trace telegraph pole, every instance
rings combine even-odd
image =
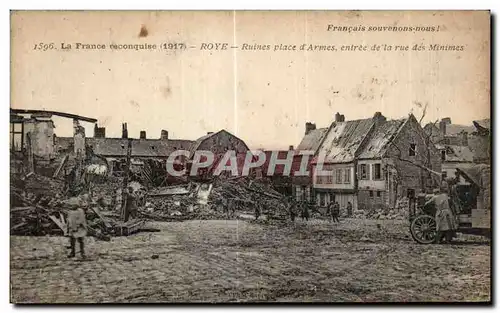
[[[129,137],[128,142],[127,151],[126,164],[122,188],[122,202],[121,219],[122,221],[127,222],[128,218],[127,205],[127,200],[126,193],[129,179],[130,167],[131,159],[132,145],[132,141]]]

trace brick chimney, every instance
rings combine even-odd
[[[168,140],[168,131],[166,130],[161,130],[161,135],[160,139],[163,140]]]
[[[339,112],[338,111],[335,115],[335,122],[341,122],[341,116]]]
[[[443,135],[446,135],[446,125],[447,125],[445,121],[444,120],[443,118],[439,123],[439,127],[440,131]]]
[[[306,121],[305,128],[305,135],[306,135],[311,131],[316,129],[316,125],[315,123],[307,122]]]
[[[335,122],[345,122],[345,117],[344,115],[339,113],[338,111],[335,115],[334,120],[335,118]]]
[[[98,127],[97,123],[96,125],[95,123],[94,130],[94,138],[105,138],[105,127]]]
[[[127,123],[122,123],[122,138],[126,139],[127,137],[128,139],[128,136]]]
[[[140,131],[140,139],[146,139],[146,131]]]
[[[442,121],[443,121],[447,124],[451,124],[452,122],[451,123],[451,118],[449,117],[445,117],[447,118],[443,118]]]
[[[375,125],[375,127],[379,127],[378,126],[386,121],[386,117],[382,115],[382,113],[380,112],[376,112],[373,117],[372,119]]]
[[[445,136],[447,132],[446,131],[447,125],[451,124],[451,119],[450,117],[446,117],[442,119],[441,120],[439,123],[439,128],[441,132],[442,132]]]
[[[294,150],[294,146],[292,145],[290,145],[289,148],[290,151]]]

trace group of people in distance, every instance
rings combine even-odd
[[[308,221],[310,216],[309,210],[310,206],[308,202],[304,201],[295,201],[290,198],[288,205],[288,210],[292,223],[300,212],[302,220]],[[326,217],[333,222],[340,222],[339,218],[340,216],[340,206],[338,202],[330,202],[326,208]],[[349,217],[352,213],[352,204],[348,201],[347,208],[346,207]]]
[[[297,217],[299,217],[304,221],[308,221],[311,215],[310,213],[311,207],[309,203],[305,201],[297,201],[290,197],[286,201],[285,205],[286,205],[288,214],[291,221],[294,222]],[[223,198],[215,203],[215,207],[222,207],[222,210],[228,219],[234,217],[236,206],[233,199]],[[326,208],[326,217],[332,222],[340,222],[339,218],[340,216],[340,206],[338,202],[330,202]],[[254,215],[256,221],[262,214],[263,208],[263,204],[259,203],[254,203]],[[346,208],[348,216],[352,216],[352,205],[349,201]]]

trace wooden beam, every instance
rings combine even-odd
[[[53,178],[57,178],[58,177],[60,172],[66,163],[66,162],[68,159],[68,155],[66,155],[63,159],[60,164],[56,170],[53,175]]]
[[[97,119],[86,117],[68,113],[55,111],[38,110],[24,109],[12,109],[11,107],[10,111],[11,113],[20,114],[49,114],[62,117],[74,119],[92,123],[96,123]]]

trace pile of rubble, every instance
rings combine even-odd
[[[11,194],[15,199],[16,203],[23,205],[11,207],[10,214],[11,227],[10,230],[12,235],[66,235],[65,220],[69,209],[68,201],[72,202],[76,205],[80,206],[84,206],[83,202],[83,197],[73,198],[66,200],[61,200],[59,195],[53,196],[36,194],[28,192],[23,192],[18,189],[11,189]],[[95,218],[91,212],[87,215],[89,223],[89,232],[94,235],[101,237],[102,231],[99,231],[99,227],[102,222],[98,220],[94,221]]]
[[[220,203],[224,198],[232,201],[232,203],[237,211],[246,212],[253,212],[256,206],[260,207],[261,213],[267,216],[267,219],[286,219],[288,214],[283,195],[273,189],[271,185],[265,182],[257,180],[253,180],[246,178],[248,179],[229,180],[221,181],[220,183],[215,185],[214,190],[211,195],[211,200],[215,203]]]
[[[125,223],[121,222],[119,211],[113,210],[113,191],[118,188],[116,183],[107,183],[95,186],[91,190],[92,195],[84,193],[71,197],[65,189],[63,181],[34,173],[26,175],[11,175],[10,194],[11,201],[10,218],[11,224],[10,231],[12,235],[67,235],[66,223],[68,211],[78,207],[87,208],[86,213],[88,225],[88,234],[102,240],[109,240],[111,236],[123,235],[139,231],[145,220],[135,219]],[[79,190],[85,191],[87,188],[80,186]]]
[[[149,191],[143,200],[139,198],[137,202],[139,209],[139,214],[143,217],[153,220],[162,221],[180,221],[186,219],[193,210],[195,205],[197,204],[197,200],[194,196],[194,191],[191,186],[180,186],[159,188]]]
[[[224,199],[228,202],[235,212],[253,212],[256,205],[260,206],[264,214],[271,218],[286,218],[286,209],[283,203],[283,195],[274,190],[271,186],[257,181],[254,181],[244,178],[232,180],[218,180],[211,183],[192,183],[169,187],[158,188],[148,192],[143,206],[139,208],[141,216],[152,219],[161,221],[193,219],[220,219],[228,217],[223,207]]]
[[[253,213],[256,206],[261,209],[261,214],[266,215],[268,219],[284,219],[288,217],[284,201],[284,196],[273,189],[271,184],[247,177],[219,179],[201,182],[191,182],[165,187],[166,182],[146,171],[142,180],[128,182],[134,193],[137,211],[134,219],[128,223],[121,222],[120,214],[124,199],[122,193],[123,177],[102,176],[95,180],[85,176],[80,167],[73,166],[78,175],[61,169],[72,162],[67,161],[45,175],[32,172],[26,175],[21,172],[11,172],[11,235],[66,235],[66,218],[70,209],[77,207],[87,208],[86,212],[89,230],[89,235],[106,240],[111,236],[137,231],[146,220],[170,221],[180,221],[188,219],[222,219],[228,217],[225,205],[229,207],[232,217],[237,218],[240,213]],[[157,165],[147,163],[150,169]],[[68,173],[64,175],[55,174]]]
[[[381,208],[373,211],[357,210],[353,212],[353,218],[364,219],[369,219],[392,220],[403,220],[409,218],[409,201],[407,197],[399,199],[398,200],[395,208]]]
[[[120,214],[110,211],[102,211],[99,204],[94,202],[88,194],[80,195],[80,196],[62,200],[59,196],[55,197],[45,196],[36,196],[32,194],[20,195],[15,191],[18,201],[22,201],[24,206],[12,207],[10,211],[11,228],[10,230],[12,235],[32,235],[36,236],[45,235],[67,235],[67,216],[69,211],[75,208],[87,208],[85,212],[88,225],[87,226],[88,234],[101,240],[110,240],[110,236],[116,236],[127,235],[139,231],[146,221],[142,219],[132,219],[125,223],[120,221]]]
[[[20,189],[27,192],[35,194],[39,194],[51,196],[62,193],[64,187],[64,183],[62,181],[53,179],[42,175],[36,174],[32,172],[24,176],[12,174],[10,176],[10,183],[11,189]]]

